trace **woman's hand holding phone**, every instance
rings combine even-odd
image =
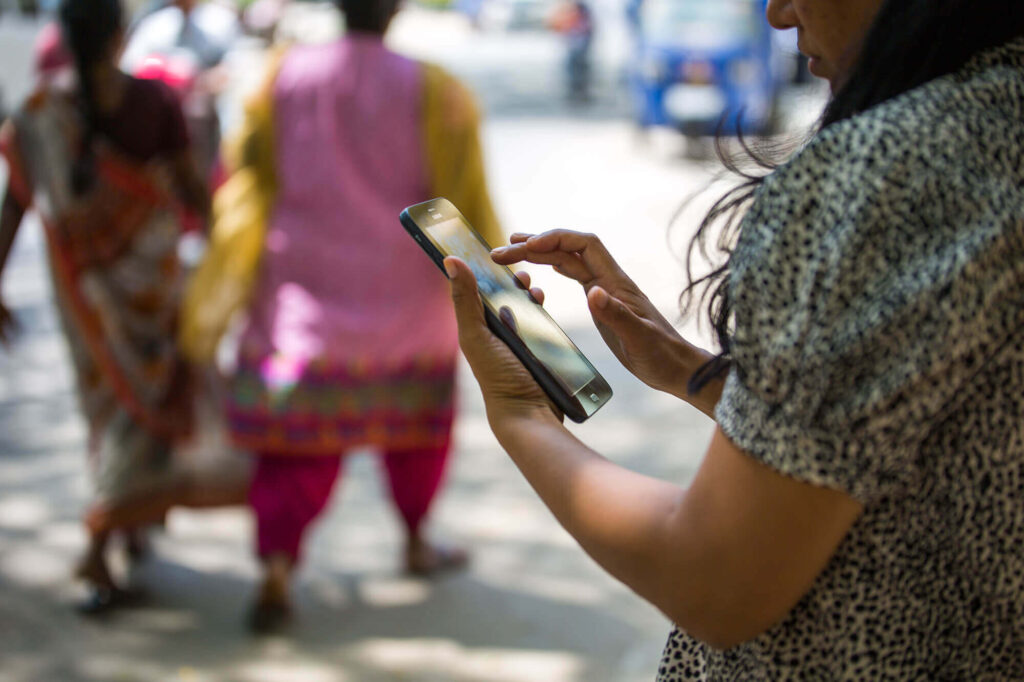
[[[538,235],[512,234],[509,246],[493,249],[492,260],[505,266],[523,262],[551,265],[560,274],[579,282],[584,288],[592,317],[603,339],[622,364],[642,381],[652,387],[687,399],[686,386],[689,377],[710,356],[685,341],[620,267],[597,236],[566,230],[554,230]]]
[[[487,325],[475,275],[466,263],[457,257],[449,256],[444,259],[444,266],[450,280],[451,292],[457,321],[460,346],[481,388],[490,424],[495,432],[522,419],[554,419],[561,423],[563,416],[519,360],[504,342],[495,335]],[[531,288],[529,278],[522,273],[516,274],[527,289]],[[544,294],[539,290],[530,291],[542,303]]]

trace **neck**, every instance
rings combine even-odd
[[[385,31],[358,28],[352,27],[347,30],[347,35],[366,39],[383,40]]]

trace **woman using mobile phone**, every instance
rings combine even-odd
[[[676,395],[714,418],[718,426],[699,470],[688,488],[638,475],[611,463],[569,434],[537,385],[485,325],[472,274],[458,258],[447,259],[462,347],[483,389],[489,419],[496,436],[547,505],[593,558],[675,622],[659,671],[659,680],[1024,679],[1024,553],[1024,418],[1024,5],[1012,0],[770,0],[767,15],[774,28],[797,30],[812,73],[829,80],[833,94],[815,136],[786,163],[720,202],[699,231],[695,244],[734,206],[746,208],[721,264],[703,283],[721,352],[710,354],[684,341],[615,262],[596,236],[564,231],[517,236],[493,254],[494,261],[547,263],[583,285],[594,321],[620,362],[653,388]]]

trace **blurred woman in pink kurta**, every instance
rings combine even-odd
[[[393,499],[407,529],[406,570],[420,575],[464,564],[465,552],[433,546],[425,540],[421,525],[440,483],[449,451],[453,416],[457,334],[445,279],[397,223],[401,208],[427,199],[454,183],[468,193],[463,208],[491,240],[500,237],[482,177],[475,106],[465,90],[439,70],[392,53],[383,46],[382,36],[396,10],[397,0],[339,0],[349,28],[346,37],[329,45],[293,48],[282,57],[271,90],[275,185],[261,270],[238,351],[238,363],[228,403],[229,424],[235,443],[259,455],[250,496],[257,522],[258,552],[265,565],[265,578],[253,614],[252,627],[263,632],[287,621],[289,576],[298,560],[303,532],[323,508],[337,479],[342,455],[352,447],[370,445],[381,449]],[[443,159],[451,168],[441,170],[432,150],[445,147],[446,129],[462,156]]]

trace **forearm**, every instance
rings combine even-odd
[[[778,473],[743,453],[718,430],[689,489],[633,473],[608,461],[577,440],[560,422],[540,389],[509,349],[487,329],[474,274],[464,261],[450,256],[444,263],[450,280],[461,345],[483,391],[490,426],[505,450],[561,524],[601,566],[669,616],[681,628],[721,649],[758,634],[787,612],[821,570],[852,521],[842,508],[839,520],[828,498],[834,491],[819,489]],[[679,335],[665,334],[655,339],[677,339],[654,348],[632,345],[647,351],[647,376],[669,377],[681,361]],[[705,404],[715,401],[715,388],[698,395]],[[806,532],[808,525],[824,523],[828,533]],[[814,504],[801,503],[808,495]]]
[[[492,420],[492,426],[501,444],[559,522],[598,564],[637,593],[667,613],[675,614],[679,611],[669,601],[679,579],[669,576],[667,556],[680,548],[673,546],[671,524],[676,517],[685,491],[680,487],[637,474],[608,461],[579,441],[554,418],[546,415],[534,418]]]
[[[550,414],[531,418],[492,420],[492,426],[500,442],[554,516],[599,565],[661,611],[685,631],[715,647],[725,649],[760,634],[788,612],[820,572],[860,510],[855,503],[837,508],[833,498],[842,494],[808,485],[774,472],[738,451],[723,454],[721,447],[732,447],[723,436],[717,438],[689,489],[646,477],[613,464],[578,441]],[[804,532],[818,523],[828,532]]]

